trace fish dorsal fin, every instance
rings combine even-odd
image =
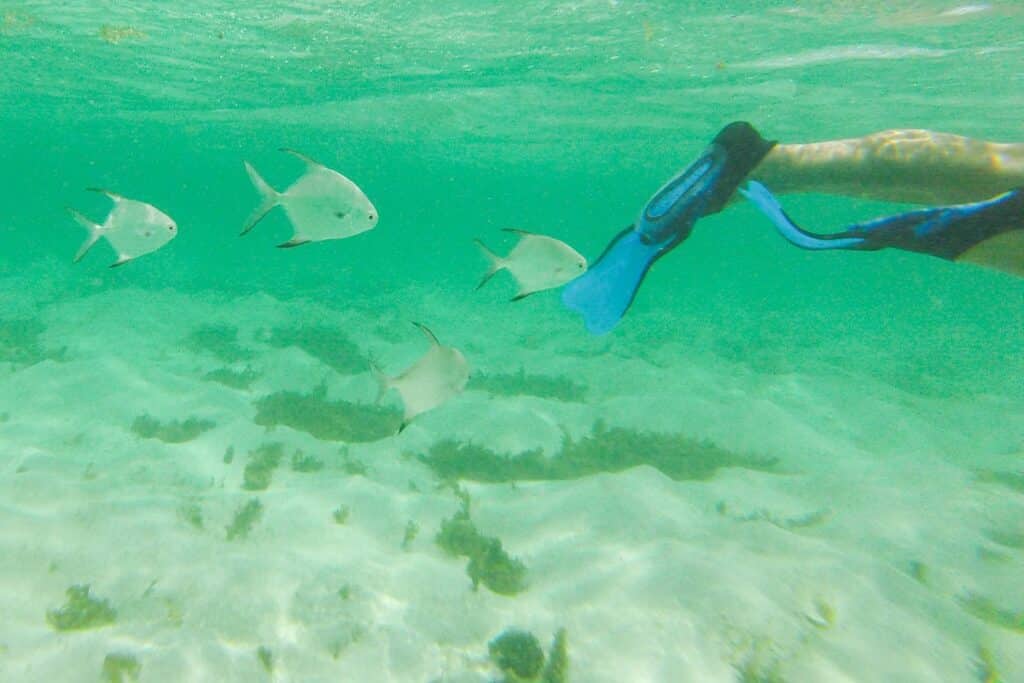
[[[441,346],[438,340],[431,330],[424,325],[420,323],[414,321],[413,324],[420,329],[431,343],[432,345],[437,346]]]
[[[324,167],[322,164],[303,154],[295,150],[288,148],[279,148],[279,151],[289,154],[301,160],[311,167]]]
[[[107,196],[114,201],[117,202],[125,199],[125,197],[111,191],[101,188],[89,187],[91,188],[85,188],[89,191],[95,192],[103,194]]]
[[[517,234],[521,236],[534,236],[537,234],[532,232],[516,228],[502,228],[501,231]]]

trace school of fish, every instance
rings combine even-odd
[[[276,191],[247,160],[243,165],[261,200],[244,222],[241,235],[248,234],[275,206],[282,208],[292,228],[291,238],[276,246],[290,248],[313,242],[348,238],[375,229],[380,215],[366,194],[349,178],[295,150],[281,148],[284,152],[302,161],[305,167],[304,173],[283,191]],[[442,345],[432,331],[420,323],[414,323],[427,338],[430,347],[417,361],[394,377],[389,377],[375,366],[370,367],[379,384],[378,402],[391,390],[397,391],[403,405],[403,418],[398,431],[403,431],[415,417],[440,406],[461,393],[468,382],[471,368],[464,355],[456,348]],[[113,249],[117,257],[110,267],[121,266],[141,256],[157,251],[177,236],[179,227],[170,216],[154,206],[102,189],[88,188],[110,198],[114,204],[103,223],[96,223],[69,206],[68,212],[88,233],[74,258],[77,263],[103,237]],[[548,236],[510,228],[505,230],[518,236],[517,244],[502,258],[477,239],[477,244],[489,261],[490,267],[477,288],[482,286],[502,269],[508,271],[518,286],[513,302],[537,292],[562,286],[585,272],[587,260],[566,243]]]

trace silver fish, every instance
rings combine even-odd
[[[88,231],[88,236],[74,257],[75,262],[79,262],[100,238],[106,238],[117,254],[117,259],[110,267],[120,266],[139,256],[157,250],[178,235],[177,224],[169,216],[150,204],[126,198],[110,191],[96,188],[87,188],[91,191],[100,192],[113,200],[114,205],[102,225],[94,222],[72,208],[67,209],[74,219]]]
[[[282,248],[293,247],[313,241],[347,238],[374,228],[378,220],[378,212],[359,187],[343,175],[293,150],[281,149],[306,163],[306,172],[283,192],[278,192],[269,185],[246,160],[245,167],[252,182],[262,197],[261,203],[247,219],[241,234],[247,234],[273,207],[281,205],[293,226],[293,234],[290,240],[278,245]]]
[[[402,399],[404,410],[403,420],[398,432],[403,430],[414,417],[439,406],[463,391],[470,374],[469,364],[461,352],[454,348],[441,345],[434,334],[425,326],[419,323],[413,323],[424,333],[431,345],[427,352],[410,367],[395,377],[388,377],[374,366],[373,370],[379,384],[378,401],[391,389],[397,390]]]
[[[518,300],[536,292],[561,286],[583,274],[587,268],[587,262],[585,258],[564,242],[550,237],[515,229],[503,229],[520,235],[519,243],[503,258],[492,252],[481,240],[474,240],[490,262],[490,268],[476,288],[484,286],[499,270],[508,270],[518,284],[518,290],[512,300]]]

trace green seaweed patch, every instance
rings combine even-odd
[[[492,394],[511,396],[526,395],[552,399],[564,402],[585,402],[586,387],[565,376],[552,376],[528,374],[521,367],[518,372],[501,374],[475,373],[471,376],[467,388],[485,391]]]
[[[617,472],[643,465],[650,465],[675,480],[708,480],[722,467],[737,467],[770,472],[778,471],[776,459],[760,458],[737,453],[719,447],[712,443],[678,435],[652,433],[617,427],[609,428],[598,420],[592,434],[577,441],[565,438],[560,454],[547,458],[539,448],[511,457],[500,455],[484,447],[448,439],[434,443],[427,454],[418,457],[443,480],[451,481],[461,479],[493,483],[515,481],[575,479],[603,472]]]
[[[994,657],[989,649],[983,646],[979,646],[974,664],[976,679],[982,683],[1002,683],[1003,680],[996,665]]]
[[[976,476],[978,481],[984,483],[999,485],[1019,493],[1024,493],[1024,473],[1007,471],[987,470],[976,470]]]
[[[409,520],[405,528],[401,545],[402,550],[407,551],[410,549],[420,530],[419,524],[413,520]]]
[[[107,599],[101,599],[90,595],[90,585],[73,585],[66,590],[67,602],[60,608],[48,610],[46,616],[47,621],[51,627],[58,631],[84,630],[105,626],[113,623],[116,619],[116,612]]]
[[[737,683],[786,683],[786,680],[781,673],[778,663],[764,664],[758,662],[753,658],[747,660],[736,667],[737,677]]]
[[[6,362],[22,366],[30,366],[45,360],[64,360],[66,353],[66,347],[58,350],[48,350],[41,344],[40,337],[46,329],[39,319],[33,318],[14,319],[0,319],[0,362]]]
[[[258,649],[256,654],[258,660],[264,669],[268,674],[272,674],[274,669],[274,659],[272,651],[268,647],[261,645]]]
[[[350,507],[344,504],[337,507],[332,513],[332,518],[336,524],[341,525],[346,524],[350,515]]]
[[[141,415],[134,420],[130,430],[141,438],[154,439],[173,444],[183,443],[193,440],[203,433],[216,427],[216,423],[210,420],[190,417],[183,421],[174,420],[163,423],[148,415]]]
[[[277,442],[263,443],[249,453],[249,460],[244,468],[242,488],[246,490],[255,491],[266,490],[270,485],[274,471],[279,465],[284,456],[284,444]]]
[[[527,569],[521,561],[511,556],[503,549],[501,541],[497,538],[485,536],[478,531],[470,518],[468,498],[463,501],[462,509],[456,512],[451,518],[443,520],[435,541],[447,554],[454,556],[462,556],[470,558],[466,570],[476,591],[481,583],[494,592],[501,595],[514,595],[525,590]]]
[[[509,555],[503,548],[500,540],[492,537],[484,537],[483,551],[470,556],[467,571],[475,591],[481,582],[495,593],[508,596],[517,594],[526,589],[526,567],[521,561]]]
[[[177,512],[179,518],[197,530],[201,530],[205,527],[201,508],[199,504],[195,502],[186,502],[179,506]]]
[[[402,421],[402,415],[397,409],[380,406],[354,403],[342,400],[331,401],[326,398],[326,386],[322,385],[307,394],[290,391],[279,391],[260,398],[253,403],[258,411],[254,419],[256,424],[267,427],[283,425],[309,434],[320,440],[354,442],[369,442],[381,440],[397,433]]]
[[[753,635],[741,635],[741,641],[737,644],[738,648],[731,662],[736,674],[737,683],[787,683],[781,671],[781,665],[782,659],[777,645],[770,639]]]
[[[270,345],[279,348],[295,346],[341,374],[358,374],[366,371],[369,366],[369,360],[340,328],[323,325],[311,326],[274,328],[266,340]]]
[[[1018,612],[1001,607],[989,598],[973,593],[956,598],[963,609],[976,618],[996,626],[1016,632],[1024,633],[1024,611]]]
[[[194,329],[185,339],[185,345],[194,351],[207,353],[226,363],[242,362],[253,358],[253,351],[241,346],[238,342],[238,328],[225,324],[205,324]]]
[[[141,672],[141,665],[133,655],[122,653],[110,653],[105,656],[102,666],[100,679],[101,683],[126,683],[137,681]]]
[[[492,483],[513,481],[538,480],[555,478],[554,467],[540,449],[530,450],[511,457],[498,454],[488,448],[476,444],[449,439],[444,439],[433,444],[428,453],[419,455],[419,460],[432,469],[438,477],[444,481],[468,480]]]
[[[231,522],[226,528],[226,537],[228,541],[247,538],[253,527],[262,519],[263,507],[258,498],[252,498],[237,509]]]
[[[531,632],[517,629],[507,629],[488,643],[488,651],[491,660],[503,675],[502,683],[568,683],[569,663],[567,633],[563,627],[556,632],[546,658],[538,640]]]
[[[829,521],[832,516],[832,510],[825,508],[804,514],[792,517],[781,517],[765,509],[760,509],[744,514],[735,514],[731,513],[726,503],[721,501],[715,505],[717,512],[722,515],[740,523],[763,521],[784,530],[792,531],[816,527]]]
[[[568,642],[566,628],[561,628],[556,633],[549,651],[548,660],[541,679],[543,683],[568,683],[569,669]]]
[[[930,584],[930,571],[927,565],[920,561],[910,561],[908,574],[916,581],[921,584],[926,586]]]
[[[989,539],[998,544],[1008,548],[1017,549],[1024,549],[1024,531],[1011,530],[1005,529],[993,529],[985,529],[984,533]]]
[[[976,549],[978,559],[989,564],[1006,564],[1012,562],[1013,558],[1010,554],[997,550],[982,546],[978,546]]]
[[[229,368],[220,368],[207,372],[202,378],[202,380],[216,382],[233,389],[240,390],[248,390],[254,381],[258,379],[260,375],[248,365],[244,370],[236,370]]]
[[[350,476],[366,476],[368,472],[368,466],[362,461],[351,457],[346,448],[342,453],[342,462],[341,466],[343,471]]]
[[[517,629],[508,629],[500,634],[488,643],[488,650],[490,658],[498,668],[513,681],[536,679],[542,672],[545,661],[545,655],[538,640],[532,633]]]
[[[324,465],[323,461],[314,456],[305,454],[301,450],[297,450],[293,455],[291,461],[291,469],[296,472],[307,473],[317,472],[323,469]]]

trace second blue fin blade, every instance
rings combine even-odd
[[[796,246],[807,250],[850,249],[859,247],[865,242],[862,236],[848,237],[842,234],[836,235],[821,235],[809,232],[797,225],[786,213],[776,197],[762,184],[756,181],[750,181],[745,189],[739,189],[740,193],[760,210],[775,226],[780,235]]]
[[[619,234],[597,261],[582,275],[565,286],[561,297],[564,305],[582,315],[588,332],[597,335],[604,334],[612,330],[628,309],[649,267],[662,252],[664,245],[646,244],[632,227]]]

